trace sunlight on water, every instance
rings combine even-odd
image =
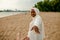
[[[20,14],[24,12],[0,12],[0,18],[13,15]]]

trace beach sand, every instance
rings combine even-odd
[[[30,14],[30,13],[26,14],[19,14],[15,15],[2,18],[0,18],[0,40],[17,40],[17,39],[21,40],[27,35],[30,21],[32,20],[32,18]],[[45,35],[45,39],[43,40],[60,40],[60,13],[58,12],[41,12],[40,15],[42,17],[44,24]]]

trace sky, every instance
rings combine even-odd
[[[0,0],[0,10],[5,9],[11,9],[15,10],[13,9],[23,10],[27,10],[31,9],[34,5],[35,4],[40,1],[42,0]]]

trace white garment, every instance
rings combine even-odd
[[[31,22],[29,26],[28,36],[30,39],[31,40],[43,40],[43,39],[45,36],[44,32],[44,28],[42,20],[40,16],[38,15],[36,15]],[[31,30],[33,26],[37,26],[39,29],[40,34],[35,33],[35,31],[33,29],[31,32]]]

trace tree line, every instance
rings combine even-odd
[[[39,9],[41,11],[45,11],[50,12],[48,11],[56,12],[60,12],[60,0],[50,0],[52,1],[46,0],[48,1],[41,1],[36,3],[38,4],[35,4],[35,7]]]

